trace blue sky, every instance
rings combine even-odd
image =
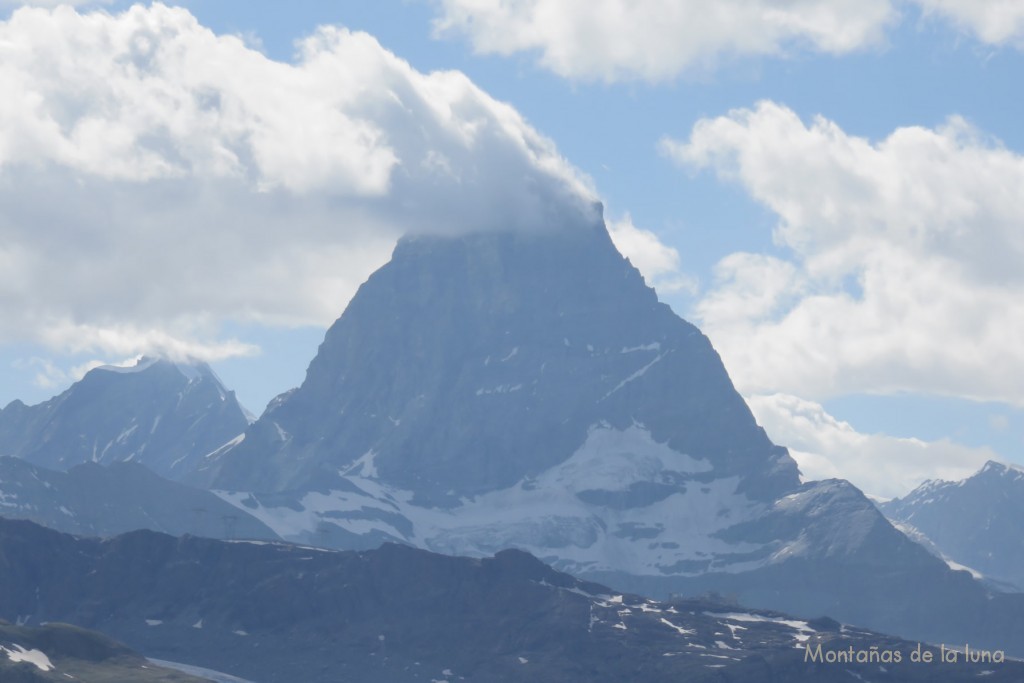
[[[11,247],[0,258],[10,265],[0,295],[13,312],[0,328],[0,402],[46,400],[96,362],[122,362],[139,353],[158,351],[205,356],[252,412],[300,381],[326,327],[401,231],[411,219],[394,205],[425,206],[436,222],[485,221],[486,205],[459,212],[430,206],[422,190],[437,179],[425,173],[388,186],[388,172],[437,151],[499,202],[525,190],[501,187],[504,154],[563,189],[599,197],[616,240],[675,310],[706,330],[769,435],[792,450],[809,476],[845,476],[877,496],[897,495],[926,477],[962,477],[990,457],[1024,463],[1024,396],[1014,380],[1024,369],[1024,284],[1017,276],[1024,242],[1024,100],[1019,94],[1024,64],[1024,11],[994,2],[951,0],[723,4],[720,20],[702,18],[694,2],[650,3],[630,16],[621,3],[483,2],[221,2],[174,2],[193,16],[144,11],[131,21],[118,19],[131,3],[82,3],[74,10],[22,12],[4,4],[5,31],[17,31],[18,47],[0,62],[0,87],[14,89],[13,107],[0,113],[0,210]],[[342,137],[362,166],[351,170],[331,158],[314,167],[267,143],[230,158],[261,186],[255,195],[190,146],[211,136],[231,156],[242,146],[236,130],[282,116],[275,84],[289,88],[302,112],[336,107],[349,117],[274,123],[301,149],[303,127]],[[427,113],[432,98],[466,105],[485,121],[504,121],[505,128],[466,149],[430,146],[452,132],[442,120],[428,139],[392,143],[423,118],[413,104],[394,111],[327,94],[333,78],[374,97],[379,82],[420,93]],[[158,65],[150,82],[130,76],[117,88],[103,89],[111,57],[83,34],[114,35],[127,25],[147,32],[146,51],[164,41],[227,66],[215,77]],[[173,106],[145,117],[151,82],[167,90],[237,98],[256,115],[210,125],[201,115],[178,117]],[[108,153],[73,133],[87,118],[115,121],[93,136],[143,144],[167,134],[145,159],[125,150],[121,175],[89,157]],[[344,27],[374,36],[379,48],[343,35],[302,56],[297,44],[320,26]],[[38,73],[38,53],[54,35],[68,36],[64,66]],[[66,129],[58,143],[24,122],[42,110]],[[510,153],[502,130],[533,131],[547,140]],[[294,259],[266,253],[301,222]],[[437,88],[425,75],[437,70],[462,72],[482,95],[458,80]],[[273,67],[312,61],[311,55],[336,59],[328,72]],[[106,26],[74,18],[97,10],[113,15]],[[243,38],[233,46],[204,37],[204,30]],[[492,101],[507,103],[521,117],[510,123]],[[76,68],[98,84],[84,88],[68,75]],[[348,135],[364,121],[376,130],[368,138]],[[408,63],[411,72],[380,58],[388,53]],[[66,198],[66,210],[50,205],[54,191]],[[182,221],[203,226],[181,234]],[[559,157],[556,170],[537,161]],[[223,227],[234,219],[257,227]]]

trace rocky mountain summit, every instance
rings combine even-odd
[[[326,476],[373,470],[381,480],[413,493],[415,503],[451,508],[462,499],[512,487],[564,463],[599,426],[617,434],[631,432],[676,454],[676,461],[653,466],[660,474],[629,494],[641,501],[665,496],[696,476],[717,479],[736,477],[740,493],[766,500],[797,484],[797,469],[784,450],[771,444],[732,385],[709,340],[658,300],[636,269],[616,251],[603,225],[570,227],[550,234],[475,234],[456,238],[432,237],[404,238],[390,262],[371,276],[327,334],[300,387],[274,401],[238,444],[220,454],[207,479],[214,488],[265,492],[319,487]]]
[[[244,410],[205,363],[181,363],[155,358],[142,358],[132,367],[104,366],[93,369],[63,393],[43,403],[30,407],[16,400],[0,411],[0,455],[16,456],[49,469],[65,470],[86,462],[105,464],[130,461],[142,463],[162,476],[177,480],[194,470],[203,456],[242,432],[249,425]]]
[[[915,537],[918,533],[942,556],[956,565],[965,566],[1007,590],[1024,591],[1024,469],[989,460],[975,475],[958,482],[928,481],[904,497],[883,503],[879,507],[888,517]]]

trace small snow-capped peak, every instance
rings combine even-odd
[[[1024,476],[1024,468],[1012,464],[997,462],[999,461],[989,460],[985,464],[972,478],[979,477],[995,478],[996,477],[1011,477],[1015,480]]]
[[[163,358],[156,356],[140,356],[131,361],[95,367],[65,391],[51,400],[30,408],[5,410],[0,421],[0,434],[12,434],[10,452],[37,465],[64,470],[83,462],[98,462],[105,465],[128,460],[140,462],[162,476],[182,479],[201,461],[201,457],[244,430],[250,422],[232,392],[227,389],[206,363],[195,359]]]
[[[115,364],[107,364],[98,366],[93,370],[107,372],[112,372],[120,374],[130,374],[142,372],[157,363],[160,359],[156,357],[144,356],[140,355],[135,358],[133,363]]]
[[[223,386],[223,382],[206,362],[190,357],[178,360],[174,360],[159,356],[141,355],[124,363],[109,364],[97,366],[94,370],[104,372],[110,372],[120,374],[134,374],[141,373],[156,367],[173,367],[190,383],[209,378],[213,380],[219,386]]]
[[[916,488],[904,497],[887,502],[896,503],[922,504],[933,502],[936,496],[977,482],[994,482],[1003,479],[1010,481],[1015,481],[1024,478],[1024,467],[1012,464],[989,460],[977,472],[958,480],[929,479],[923,482]]]
[[[973,479],[977,480],[994,482],[997,481],[1004,481],[1008,483],[1024,479],[1024,468],[1008,463],[1001,463],[990,459],[984,466],[968,479],[960,483],[962,484]]]
[[[978,474],[991,473],[997,473],[1001,474],[1006,471],[1007,467],[999,462],[992,460],[988,460],[978,473]]]

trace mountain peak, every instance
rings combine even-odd
[[[35,406],[12,404],[0,412],[0,435],[6,454],[16,455],[38,465],[63,471],[83,462],[110,463],[129,460],[140,462],[162,475],[178,479],[195,467],[195,461],[243,431],[250,421],[232,393],[227,390],[206,363],[195,361],[175,361],[145,355],[130,366],[107,365],[94,368],[60,395]]]
[[[1024,476],[1024,468],[1016,465],[998,462],[999,461],[990,460],[977,472],[971,478],[984,476],[993,477],[1013,476],[1015,479]]]
[[[991,460],[974,474],[960,481],[928,481],[904,497],[879,506],[890,519],[909,525],[922,534],[949,559],[980,572],[988,579],[1015,587],[1014,591],[1024,587],[1024,540],[1020,532],[1020,521],[1024,516],[1024,469],[1014,465]]]
[[[162,368],[173,368],[189,380],[193,381],[205,377],[210,377],[218,383],[223,384],[206,362],[192,358],[177,360],[159,356],[149,356],[143,355],[136,358],[134,365],[114,365],[110,364],[97,366],[90,371],[109,372],[120,374],[134,374],[147,371],[155,367]]]
[[[645,283],[639,272],[616,250],[603,224],[542,232],[475,233],[452,237],[420,236],[401,239],[390,261],[365,281],[338,321],[329,329],[301,387],[272,404],[240,444],[214,462],[215,486],[239,490],[279,490],[309,487],[373,454],[374,469],[384,481],[414,493],[418,501],[445,506],[540,475],[569,457],[586,442],[593,426],[605,424],[619,431],[638,425],[674,453],[708,461],[722,476],[738,475],[748,491],[770,494],[798,486],[795,466],[784,450],[772,445],[731,383],[717,353],[698,329],[676,316]]]
[[[140,356],[135,359],[134,365],[123,365],[109,364],[97,366],[90,371],[111,372],[119,374],[126,374],[142,372],[146,370],[162,360],[158,357],[148,356]]]

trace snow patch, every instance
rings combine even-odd
[[[395,503],[387,500],[386,488],[378,484],[372,479],[350,475],[350,480],[359,482],[360,486],[380,493],[379,497],[363,492],[331,490],[326,493],[308,492],[293,506],[268,507],[259,503],[257,498],[246,492],[212,491],[220,498],[264,523],[283,539],[311,543],[315,534],[324,529],[324,524],[337,526],[353,534],[362,535],[378,531],[396,539],[409,540],[383,518],[397,513]],[[336,513],[355,512],[360,514],[355,518],[347,518]],[[382,512],[381,519],[371,518],[374,511]],[[361,470],[366,472],[365,461]]]
[[[134,424],[129,427],[123,430],[114,441],[116,443],[123,443],[137,430],[138,426],[137,424]],[[104,453],[107,451],[104,449]],[[108,446],[109,449],[109,443]]]
[[[719,613],[705,612],[705,615],[718,619],[745,622],[755,622],[780,624],[798,632],[793,637],[799,642],[807,641],[810,636],[817,633],[806,621],[787,619],[779,617],[772,617],[754,614],[733,612],[727,613]]]
[[[957,571],[967,571],[974,579],[983,581],[987,578],[980,572],[970,567],[963,565],[952,560],[944,556],[942,558],[951,569]]]
[[[478,396],[484,395],[512,393],[522,389],[523,385],[520,383],[513,385],[504,384],[491,388],[481,388],[476,390],[475,394]]]
[[[667,444],[656,442],[643,426],[635,424],[623,430],[617,430],[604,423],[590,427],[585,442],[568,459],[537,478],[537,483],[542,486],[565,488],[574,492],[591,490],[624,491],[632,484],[645,481],[658,481],[660,474],[666,471],[689,474],[710,471],[712,465],[706,460],[700,461],[671,449]]]
[[[620,382],[617,386],[607,393],[601,400],[605,400],[628,384],[643,376],[647,371],[661,360],[666,354],[660,354],[651,361]]]
[[[288,441],[289,435],[276,421],[272,423],[276,430],[279,441],[283,442]]]
[[[366,478],[376,479],[379,475],[375,463],[375,459],[377,456],[377,452],[371,449],[355,461],[350,466],[339,473],[343,476],[355,475]]]
[[[243,442],[246,437],[245,432],[241,433],[213,451],[203,456],[204,459],[213,459],[218,457]],[[180,458],[175,464],[181,460]]]
[[[151,658],[147,660],[157,666],[165,668],[172,669],[197,677],[209,680],[215,683],[252,683],[254,682],[221,672],[192,665]]]
[[[653,342],[648,344],[631,347],[623,347],[620,353],[625,354],[643,351],[660,351],[661,347],[660,342]]]
[[[660,622],[667,626],[671,628],[681,635],[685,636],[696,635],[696,630],[687,629],[676,625],[664,618],[660,618]]]
[[[17,644],[12,644],[10,649],[0,646],[0,652],[6,653],[9,660],[15,663],[26,662],[32,664],[42,671],[47,672],[53,670],[54,666],[46,654],[39,650],[33,649],[29,650]]]
[[[117,373],[118,374],[132,374],[141,372],[151,367],[160,360],[154,357],[143,357],[139,356],[133,365],[118,365],[110,364],[98,366],[94,370]]]

